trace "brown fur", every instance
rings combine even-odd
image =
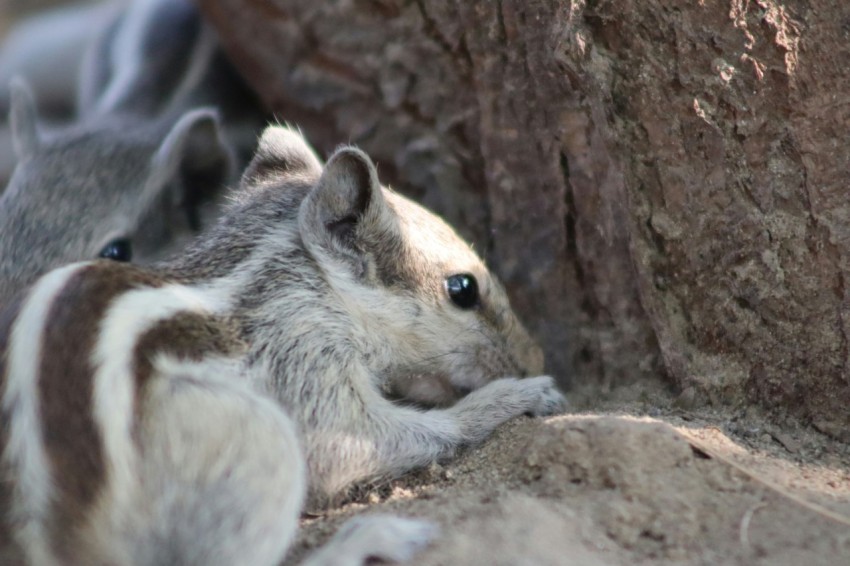
[[[7,363],[8,347],[12,326],[18,315],[23,304],[25,295],[19,294],[4,308],[0,308],[0,392],[5,391],[7,376]],[[0,523],[0,564],[11,566],[23,562],[9,528],[9,521],[4,516]],[[0,513],[5,515],[11,507],[13,481],[7,468],[5,462],[0,461]],[[0,410],[0,454],[5,452],[8,441],[8,416],[5,411]]]
[[[238,330],[232,322],[219,318],[190,313],[183,313],[161,322],[143,334],[137,343],[134,355],[134,372],[137,382],[136,404],[144,397],[142,390],[153,372],[153,363],[156,354],[169,354],[182,359],[200,361],[208,354],[233,355],[245,350],[246,346],[239,337]]]
[[[93,418],[92,368],[89,357],[98,338],[102,317],[114,298],[130,289],[142,286],[159,286],[159,279],[133,266],[117,270],[112,262],[102,261],[76,272],[55,300],[49,315],[50,324],[46,328],[43,345],[44,356],[40,369],[39,383],[45,447],[54,469],[53,477],[58,493],[52,527],[58,540],[70,537],[74,526],[78,526],[95,500],[105,480],[106,470],[102,452],[102,441]],[[73,474],[62,473],[67,469],[78,470]],[[74,336],[74,342],[68,342],[68,336]]]

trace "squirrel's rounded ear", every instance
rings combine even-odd
[[[229,181],[234,165],[232,150],[223,138],[218,113],[212,108],[202,108],[186,112],[172,128],[160,145],[153,157],[148,189],[154,191],[162,190],[173,181],[179,181],[182,193],[180,199],[189,217],[189,223],[193,229],[199,228],[199,221],[196,217],[199,204],[208,201],[218,194]]]
[[[375,166],[369,157],[361,150],[351,147],[345,147],[336,151],[328,161],[316,186],[305,201],[301,221],[302,231],[319,236],[338,247],[353,249],[359,247],[354,244],[358,236],[367,236],[366,232],[371,229],[381,230],[380,221],[384,207],[384,199]]]
[[[13,145],[17,159],[22,159],[36,151],[39,147],[41,142],[38,130],[38,117],[34,98],[29,86],[24,79],[15,76],[10,82],[10,104],[9,119],[11,127]]]
[[[322,171],[321,162],[300,133],[293,128],[273,125],[265,129],[259,141],[255,155],[243,174],[241,182],[242,186],[257,185],[284,179],[290,176],[299,176],[307,180],[313,180],[318,179]]]

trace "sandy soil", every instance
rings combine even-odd
[[[286,564],[293,564],[331,535],[343,520],[356,513],[389,512],[432,519],[440,524],[443,533],[433,545],[413,561],[422,565],[538,565],[657,564],[837,565],[850,563],[850,447],[797,424],[770,422],[753,409],[686,408],[688,399],[675,398],[659,387],[648,391],[643,387],[603,396],[593,392],[573,392],[573,413],[548,419],[521,418],[504,426],[489,441],[449,462],[364,491],[353,501],[320,517],[303,518],[300,536]]]

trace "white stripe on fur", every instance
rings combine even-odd
[[[50,564],[55,561],[46,543],[43,525],[53,491],[47,454],[44,449],[40,416],[38,387],[43,337],[48,315],[56,297],[72,276],[89,264],[77,263],[57,269],[47,274],[36,283],[18,315],[13,327],[8,345],[7,385],[3,397],[3,410],[9,414],[9,441],[3,458],[15,469],[20,493],[13,503],[13,514],[25,524],[19,531],[23,548],[28,549],[30,562],[36,564]]]
[[[96,370],[94,386],[94,419],[103,434],[106,461],[109,465],[112,496],[118,501],[131,496],[136,467],[135,454],[130,436],[133,423],[133,411],[135,380],[133,372],[133,361],[136,343],[140,336],[158,322],[169,318],[179,312],[210,313],[220,311],[223,304],[214,297],[201,291],[180,285],[172,285],[161,288],[144,288],[127,292],[114,301],[102,320],[95,350],[92,354],[92,363]]]

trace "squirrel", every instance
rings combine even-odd
[[[137,260],[155,259],[199,229],[204,209],[214,206],[216,189],[225,184],[233,167],[232,149],[221,137],[220,118],[212,108],[188,111],[177,120],[150,120],[130,115],[112,115],[104,119],[88,121],[48,133],[41,131],[33,97],[23,80],[13,82],[10,121],[18,162],[0,201],[0,306],[46,271],[61,265],[94,257],[128,257],[135,253]]]
[[[91,30],[103,28],[113,17],[121,2],[102,2],[68,5],[28,15],[16,21],[3,37],[0,46],[0,126],[0,194],[5,188],[16,162],[9,128],[4,119],[9,113],[11,92],[7,87],[15,76],[25,76],[39,104],[43,121],[55,125],[66,123],[73,119],[76,109],[75,93],[85,54],[91,42]],[[9,12],[8,2],[0,11]],[[4,19],[7,24],[11,15],[4,13]]]
[[[10,125],[18,162],[5,192],[0,198],[0,305],[46,270],[72,262],[104,256],[133,256],[138,263],[148,263],[182,246],[219,214],[224,185],[238,180],[237,174],[249,161],[265,121],[264,112],[224,57],[213,31],[201,19],[196,7],[188,0],[135,0],[114,15],[97,35],[86,56],[79,77],[78,119],[68,126],[44,130],[31,93],[22,78],[11,82]]]
[[[5,535],[32,563],[211,564],[275,564],[283,557],[295,531],[299,511],[334,505],[355,485],[396,476],[454,455],[458,448],[481,442],[505,421],[522,414],[549,415],[562,411],[566,402],[550,376],[539,376],[543,357],[511,309],[503,288],[469,247],[442,219],[380,184],[374,163],[353,146],[337,149],[324,166],[296,130],[273,125],[266,130],[227,211],[216,226],[175,257],[150,267],[101,260],[72,264],[47,273],[5,310],[0,320],[2,379],[2,500],[9,501]],[[357,563],[367,557],[406,559],[435,535],[434,524],[386,516],[360,518],[307,561]]]

